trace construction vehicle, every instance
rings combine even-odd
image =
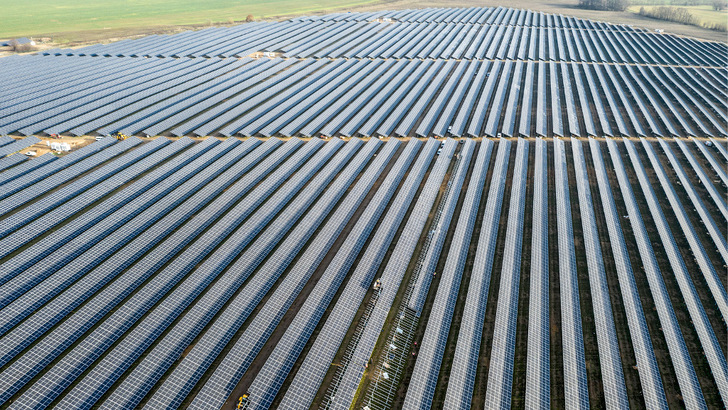
[[[243,396],[239,397],[239,401],[237,407],[238,410],[246,409],[249,403],[248,400],[248,396],[250,396],[246,393],[247,394],[243,394]]]
[[[380,290],[381,286],[381,280],[379,279],[377,279],[373,286],[373,288],[375,291]]]
[[[117,133],[113,134],[113,137],[118,140],[121,141],[125,140],[127,137],[128,136],[120,132],[115,132]]]

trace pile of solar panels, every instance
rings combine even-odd
[[[259,22],[166,35],[157,35],[70,50],[50,50],[35,55],[4,58],[0,72],[16,80],[0,89],[0,133],[24,135],[63,133],[73,135],[123,133],[136,135],[385,136],[689,136],[727,135],[728,47],[725,43],[702,41],[625,26],[523,10],[499,7],[487,8],[406,10],[393,12],[343,13],[268,23]]]

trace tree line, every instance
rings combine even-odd
[[[595,10],[616,11],[624,11],[629,4],[629,0],[579,0],[579,7],[589,9]]]
[[[648,9],[641,7],[638,13],[642,16],[662,20],[703,27],[712,30],[725,32],[728,31],[728,26],[725,22],[717,23],[706,23],[702,22],[692,14],[688,9],[676,7],[664,6],[657,7],[652,7]],[[715,10],[719,10],[718,6],[714,6]]]

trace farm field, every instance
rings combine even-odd
[[[519,406],[526,402],[561,407],[571,399],[602,408],[607,400],[619,400],[621,407],[642,408],[652,403],[674,406],[718,408],[725,399],[725,315],[725,215],[725,139],[395,139],[269,139],[143,140],[133,137],[120,142],[108,137],[49,162],[42,156],[0,170],[2,317],[0,324],[0,402],[10,408],[65,406],[178,407],[235,409],[244,393],[246,408],[296,408],[341,405],[379,409],[399,408],[422,401],[438,408],[457,399],[460,406],[480,407],[496,401]]]
[[[126,29],[131,35],[134,31],[176,26],[203,25],[213,22],[217,23],[242,22],[249,15],[254,15],[256,19],[305,14],[325,10],[332,10],[357,6],[369,3],[375,0],[352,0],[348,1],[320,0],[313,2],[304,2],[289,0],[274,0],[270,1],[248,0],[244,1],[228,0],[211,0],[202,2],[191,0],[148,0],[143,1],[103,0],[91,2],[80,0],[43,0],[33,3],[32,9],[21,3],[5,1],[2,5],[4,17],[0,30],[0,39],[24,36],[38,36],[56,33],[68,40],[77,40],[83,37],[83,32],[107,31],[121,37]]]

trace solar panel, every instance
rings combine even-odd
[[[418,268],[420,272],[414,284],[408,305],[419,317],[429,290],[430,282],[435,271],[458,200],[460,196],[460,192],[466,176],[475,145],[473,141],[468,140],[456,158],[456,169],[452,177],[448,182],[446,191],[438,206],[438,214],[428,235],[429,244],[426,255],[420,255],[421,263]],[[492,143],[485,143],[484,152],[479,158],[487,164],[477,163],[478,170],[484,166],[487,168],[488,156],[492,147]],[[462,221],[466,222],[470,220],[464,217]]]
[[[344,83],[335,87],[336,89],[326,98],[313,98],[313,102],[303,102],[299,111],[281,120],[276,120],[277,126],[282,126],[277,132],[285,136],[290,136],[301,130],[301,134],[308,135],[314,134],[308,130],[321,125],[321,121],[317,125],[311,124],[318,115],[329,111],[333,103],[345,93],[358,87],[362,87],[366,82],[363,78],[370,78],[373,72],[382,68],[382,60],[370,63],[364,62],[365,66],[346,79]],[[338,110],[340,108],[337,103],[332,109]],[[329,90],[322,90],[322,96]]]
[[[367,18],[350,12],[318,19],[299,19],[270,23],[251,23],[232,27],[207,29],[55,52],[19,60],[14,64],[35,75],[24,76],[5,92],[6,107],[0,110],[2,132],[18,131],[22,133],[70,131],[74,135],[116,132],[156,134],[170,129],[174,135],[242,134],[290,135],[322,111],[309,109],[336,100],[341,94],[340,83],[349,83],[350,77],[334,76],[335,81],[314,78],[341,63],[373,59],[410,62],[452,62],[475,59],[493,61],[494,79],[477,77],[476,88],[468,92],[471,77],[461,77],[459,90],[470,95],[454,124],[437,124],[432,134],[442,136],[447,128],[454,125],[454,135],[479,135],[484,125],[495,121],[496,110],[488,109],[494,88],[498,102],[503,93],[496,83],[507,86],[511,78],[499,76],[500,62],[516,60],[547,63],[553,90],[561,80],[567,89],[572,78],[566,69],[558,80],[558,67],[550,63],[568,61],[606,67],[613,63],[682,65],[689,78],[683,85],[720,98],[705,103],[725,105],[725,75],[709,67],[719,66],[728,50],[718,43],[696,42],[691,39],[650,33],[624,26],[573,20],[548,14],[524,12],[504,7],[413,11],[403,21],[386,13],[369,13]],[[651,76],[633,76],[634,71],[656,70],[652,67],[618,68],[606,75],[624,77],[626,91],[622,94],[622,85],[611,87],[600,77],[610,105],[611,117],[601,106],[600,99],[594,99],[604,135],[612,135],[614,126],[627,135],[620,108],[616,108],[611,92],[617,93],[638,133],[643,125],[631,113],[632,101],[644,116],[651,133],[661,133],[662,126],[672,135],[711,134],[700,117],[688,108],[686,118],[672,101],[684,98],[673,89],[684,86],[671,80],[664,91]],[[416,129],[411,117],[417,116],[424,102],[434,99],[440,88],[426,80],[393,76],[384,78],[380,88],[366,88],[373,105],[393,104],[391,122],[406,118],[402,124],[382,126],[372,104],[341,105],[349,120],[360,114],[372,121],[363,130],[365,136],[371,133],[409,135],[412,131],[428,137],[432,119]],[[552,125],[538,112],[536,120],[538,135],[563,135],[559,112],[551,111]],[[571,135],[578,135],[575,107],[566,106]],[[332,136],[344,124],[326,126],[316,120],[316,126]],[[279,76],[262,75],[261,69],[279,65]],[[101,56],[130,60],[122,68]],[[343,128],[344,135],[356,133],[362,122]],[[725,133],[724,127],[709,114],[707,120]],[[600,88],[592,83],[590,68],[585,65],[590,87]],[[261,52],[281,55],[259,59]],[[539,91],[538,87],[524,92],[524,97]],[[258,124],[252,119],[259,115],[266,120]],[[443,105],[430,115],[437,119]],[[642,100],[643,95],[654,108],[649,109]],[[492,125],[486,127],[488,136],[494,133]],[[582,117],[591,116],[582,105]],[[525,122],[520,134],[529,134]],[[281,70],[288,65],[296,66],[294,70]],[[444,118],[451,121],[449,106]],[[286,128],[286,120],[298,118]],[[579,87],[577,68],[573,73]],[[265,102],[266,110],[255,108]],[[537,93],[537,102],[546,95]]]
[[[708,150],[705,145],[698,140],[691,137],[691,139],[699,150],[701,152],[712,168],[712,170],[720,179],[724,185],[728,185],[728,174],[724,168],[714,157]]]
[[[0,139],[0,147],[4,146],[8,144],[16,142],[17,141],[13,138],[8,136],[1,136]]]
[[[684,141],[677,139],[675,141],[683,154],[687,159],[692,169],[698,177],[701,183],[708,192],[718,210],[727,221],[728,219],[728,209],[722,195],[718,193],[718,192],[712,181],[693,155]]]
[[[552,119],[551,126],[553,135],[560,136],[564,136],[563,119],[562,109],[563,107],[560,96],[560,92],[561,88],[559,82],[559,74],[558,76],[559,66],[554,62],[550,62],[549,65],[550,98],[551,118]],[[569,91],[570,87],[564,84],[565,91]]]
[[[36,303],[25,311],[30,313],[38,304],[38,299],[43,301],[60,292],[104,260],[111,253],[134,238],[142,231],[165,214],[164,209],[171,210],[183,200],[188,197],[222,171],[230,160],[229,156],[218,161],[211,167],[207,168],[190,179],[178,190],[172,191],[170,200],[158,202],[117,231],[97,243],[84,240],[83,235],[76,237],[82,247],[80,251],[75,251],[74,257],[90,247],[88,253],[96,259],[78,258],[70,263],[66,262],[55,272],[47,270],[43,272],[43,276],[36,274],[31,279],[24,276],[33,273],[33,270],[27,270],[6,285],[21,285],[19,279],[24,282],[35,281],[53,272],[51,279],[44,281],[42,286],[33,288],[32,292],[27,293],[12,303],[16,305]],[[18,389],[32,378],[32,374],[21,370],[25,365],[25,361],[49,360],[48,353],[56,355],[60,352],[46,349],[46,355],[33,355],[25,356],[13,363],[14,367],[9,367],[3,380],[7,380],[9,389],[3,389],[6,394]],[[64,372],[64,376],[54,375],[55,370],[46,372],[38,383],[34,384],[28,391],[54,389],[45,381],[52,380],[52,384],[57,386],[70,383],[75,376],[69,377],[69,373],[77,375],[82,366],[73,366],[69,367],[61,365],[54,369]],[[240,142],[221,144],[209,152],[206,158],[199,158],[208,163],[215,157],[219,158]],[[51,390],[56,393],[38,396],[31,393],[23,396],[33,402],[40,400],[49,403],[61,390]],[[69,361],[78,360],[77,353],[65,357]],[[56,256],[48,262],[56,262],[60,258]],[[36,371],[40,371],[42,366],[36,367],[30,366]],[[75,352],[88,352],[79,347]],[[88,343],[95,338],[83,340]],[[97,356],[102,351],[96,351]],[[97,330],[102,333],[103,328]],[[135,207],[129,207],[131,211]]]
[[[454,136],[460,136],[462,135],[469,117],[476,103],[476,99],[479,95],[487,76],[486,75],[491,68],[491,63],[488,61],[484,61],[472,68],[475,72],[466,95],[464,88],[461,93],[465,96],[462,101],[460,110],[457,112],[457,116],[449,121],[447,132]],[[477,127],[480,127],[480,122],[479,124],[476,119]]]
[[[586,409],[589,402],[582,325],[577,278],[575,250],[567,169],[564,141],[554,137],[554,156],[558,237],[559,273],[559,280],[561,299],[561,310],[565,400]]]
[[[509,82],[511,82],[511,74],[513,63],[509,61],[507,61],[503,72],[501,76],[493,98],[490,111],[487,118],[483,132],[488,136],[493,137],[497,135],[498,123],[500,119],[502,111],[500,109],[504,102]],[[516,84],[520,84],[520,71],[518,71],[516,76],[512,82]],[[507,124],[505,119],[503,125]],[[518,64],[517,68],[521,66]]]
[[[32,319],[21,324],[6,337],[3,345],[6,350],[17,349],[19,343],[28,343],[32,341],[30,334],[35,338],[40,336],[41,332],[56,323],[83,301],[69,295],[85,295],[91,290],[97,290],[136,260],[142,254],[161,240],[168,232],[181,224],[208,201],[228,184],[232,182],[230,178],[249,167],[278,144],[267,143],[253,152],[250,158],[246,158],[230,169],[230,176],[217,177],[221,183],[214,183],[199,192],[155,225],[155,229],[149,230],[124,247],[124,252],[116,254],[102,263],[95,271],[106,273],[104,279],[100,280],[92,274],[81,279],[65,292],[69,296],[57,298],[34,314]],[[139,284],[141,279],[149,276],[164,258],[168,253],[158,252],[146,256],[142,263],[131,267],[120,280],[110,285],[99,295],[87,303],[68,321],[63,323],[49,338],[45,339],[40,345],[47,343],[58,343],[58,338],[52,338],[53,334],[72,334],[79,335],[84,332],[75,327],[76,332],[68,330],[74,326],[90,326],[95,322],[87,320],[99,320],[110,309],[134,289],[133,284]],[[169,246],[179,236],[189,236],[189,232],[180,231],[164,243]],[[234,193],[239,190],[239,186],[247,183],[243,180],[226,191],[226,193]],[[210,208],[211,212],[218,203],[225,203],[224,195]],[[194,221],[211,218],[206,215],[199,215]],[[258,168],[250,176],[265,170]]]
[[[293,137],[290,141],[228,138],[201,141],[107,137],[67,153],[30,158],[16,153],[41,140],[0,137],[0,404],[13,407],[222,407],[244,387],[251,407],[392,407],[398,391],[405,407],[504,407],[525,400],[525,407],[550,407],[557,373],[566,403],[583,407],[602,401],[609,408],[629,407],[629,401],[657,409],[681,401],[690,409],[728,401],[728,369],[717,329],[728,317],[728,297],[717,267],[728,263],[728,246],[721,224],[728,211],[722,190],[727,183],[725,137],[728,133],[728,45],[621,25],[507,7],[427,8],[414,10],[347,12],[202,29],[7,58],[0,73],[15,80],[0,89],[0,133],[89,135],[123,134]],[[360,139],[304,142],[295,136],[537,136],[532,154],[529,140],[440,141]],[[558,358],[551,362],[551,279],[558,281],[559,305]],[[567,154],[563,137],[589,136],[590,155],[575,138]],[[498,299],[487,306],[491,274],[498,276]],[[639,208],[655,226],[654,237],[648,236]],[[520,294],[522,269],[529,269],[527,294]],[[485,334],[486,312],[492,310],[494,334]],[[608,138],[669,136],[654,142]],[[524,219],[530,219],[530,244],[523,244]],[[528,308],[528,324],[519,329],[518,314]],[[553,136],[553,168],[548,167],[549,136]],[[510,207],[501,209],[506,186],[510,186]],[[647,320],[661,335],[654,347]],[[577,275],[577,257],[584,256],[585,270]],[[605,163],[600,151],[605,139],[610,155]],[[641,304],[647,291],[654,313]],[[558,251],[559,262],[549,260],[549,250]],[[494,257],[504,253],[494,274]],[[490,172],[489,193],[481,192]],[[381,274],[377,292],[369,286]],[[638,375],[638,389],[626,383]],[[613,299],[625,305],[612,312]],[[524,248],[531,264],[522,265]],[[486,374],[476,367],[486,359]]]
[[[548,113],[547,100],[548,96],[546,88],[546,74],[547,64],[540,60],[538,63],[537,85],[536,102],[536,119],[535,123],[536,129],[536,134],[543,137],[548,136]]]
[[[110,188],[120,186],[109,184],[109,179],[121,175],[130,180],[136,175],[133,166],[170,142],[165,138],[161,138],[125,154],[109,163],[81,177],[75,178],[67,176],[89,167],[103,163],[118,153],[140,144],[140,140],[135,138],[128,144],[121,143],[104,151],[104,156],[94,156],[76,166],[67,169],[68,173],[62,172],[33,185],[0,202],[0,215],[4,215],[42,195],[70,179],[72,182],[35,201],[29,206],[5,219],[3,226],[0,230],[0,236],[6,236],[40,216],[56,209],[61,205],[88,191],[98,193],[97,199],[110,192]],[[107,189],[103,186],[102,182],[106,182]],[[92,160],[88,165],[83,163]],[[83,204],[96,202],[92,201]]]
[[[281,408],[294,408],[311,402],[328,368],[356,313],[355,307],[362,301],[381,263],[383,257],[393,240],[398,227],[402,222],[409,205],[412,200],[439,145],[437,141],[431,140],[426,143],[398,195],[357,265],[342,293],[310,350],[283,398],[281,404]],[[396,278],[391,278],[393,292],[396,292],[397,286]],[[251,397],[255,387],[251,384]],[[406,237],[400,236],[400,242]],[[382,302],[385,310],[387,305]],[[418,213],[413,211],[413,216]]]
[[[581,66],[585,74],[591,95],[596,107],[597,118],[601,127],[602,133],[607,136],[613,136],[614,134],[612,126],[609,122],[606,109],[600,97],[604,95],[617,122],[617,129],[623,133],[627,130],[621,112],[617,106],[609,85],[602,76],[600,67],[589,67],[586,63]],[[608,66],[604,68],[610,76],[613,85],[626,108],[628,114],[632,120],[632,124],[639,135],[644,134],[641,123],[637,121],[630,104],[623,98],[624,94],[621,87],[612,75],[612,72]],[[584,106],[586,104],[586,95],[583,95],[585,100],[582,104],[582,113],[590,109]],[[596,71],[598,83],[596,82],[592,73],[592,68]]]
[[[550,406],[550,338],[549,299],[548,207],[547,154],[547,142],[543,139],[537,139],[535,143],[534,186],[532,226],[532,238],[530,262],[529,321],[528,325],[526,383],[525,388],[525,403],[528,408],[546,408]]]
[[[524,92],[522,98],[519,125],[519,135],[527,137],[531,136],[531,130],[533,99],[533,93]],[[535,63],[530,61],[527,64],[524,85],[524,90],[532,89],[536,86],[534,74]]]
[[[22,175],[30,174],[33,171],[59,158],[50,153],[47,153],[35,158],[31,161],[27,161],[21,164],[5,170],[0,175],[0,186],[12,181]],[[12,155],[2,160],[7,161],[15,161],[28,159],[28,157],[21,155]]]
[[[515,64],[514,72],[507,103],[504,111],[505,111],[502,127],[502,131],[503,135],[511,137],[514,136],[514,129],[516,121],[515,119],[518,111],[518,102],[521,90],[521,81],[524,63],[524,62],[518,60]],[[504,89],[499,89],[499,92],[505,93]],[[506,96],[502,96],[501,99],[502,100]]]
[[[712,133],[706,127],[707,124],[699,117],[691,107],[696,108],[702,114],[702,118],[706,118],[708,122],[712,125],[719,135],[728,135],[724,124],[717,121],[715,117],[709,110],[710,104],[702,104],[694,95],[694,88],[692,93],[686,89],[685,85],[676,80],[675,70],[671,68],[661,67],[657,68],[649,67],[653,74],[657,77],[659,71],[667,79],[666,83],[671,83],[680,91],[680,95],[670,88],[671,94],[684,106],[691,117],[701,130],[707,134]],[[682,96],[688,99],[689,103],[682,98]]]
[[[19,164],[28,159],[28,157],[23,155],[14,155],[4,158],[0,158],[0,172],[7,170],[7,169]],[[0,181],[6,180],[5,176],[0,174]]]
[[[14,153],[29,147],[37,143],[41,142],[41,140],[34,136],[30,136],[4,145],[0,147],[0,158],[3,158]]]
[[[167,160],[191,144],[191,140],[182,140],[174,144],[169,144],[163,138],[160,145],[166,147],[158,150],[151,155],[146,157],[131,167],[125,169],[125,172],[118,173],[109,178],[103,183],[89,190],[70,201],[47,212],[31,221],[26,221],[13,233],[8,235],[0,241],[3,250],[2,254],[6,255],[16,250],[46,232],[53,227],[72,217],[76,216],[89,204],[94,203],[112,193],[119,187],[138,177],[145,172]],[[24,211],[12,215],[7,219],[9,228],[13,225],[9,222],[26,219]],[[153,151],[158,148],[150,146]]]
[[[47,177],[52,176],[86,158],[99,152],[115,143],[115,140],[111,138],[106,138],[91,144],[70,153],[55,161],[51,161],[47,156],[40,167],[33,169],[33,172],[26,168],[22,168],[22,174],[20,168],[15,170],[7,171],[13,175],[12,180],[8,180],[4,183],[0,182],[3,188],[0,194],[0,199],[4,199],[17,192]]]
[[[11,272],[30,267],[36,266],[32,269],[26,269],[23,275],[34,281],[41,281],[43,276],[36,276],[42,272],[46,275],[51,273],[92,246],[101,238],[117,229],[132,218],[141,213],[149,205],[157,201],[175,187],[185,182],[182,178],[190,174],[176,173],[173,178],[166,179],[165,183],[155,185],[152,189],[148,189],[132,203],[126,203],[124,207],[115,213],[104,218],[101,225],[96,225],[94,229],[88,229],[77,235],[66,237],[66,241],[61,242],[54,239],[52,245],[40,242],[23,252],[4,264],[0,269],[8,268]],[[234,140],[205,156],[201,156],[196,163],[197,167],[207,166],[210,162],[223,154],[234,146]],[[83,219],[76,219],[73,224],[84,224],[89,222]],[[45,256],[52,252],[51,256],[39,262],[39,256]],[[37,269],[36,275],[31,274]]]

